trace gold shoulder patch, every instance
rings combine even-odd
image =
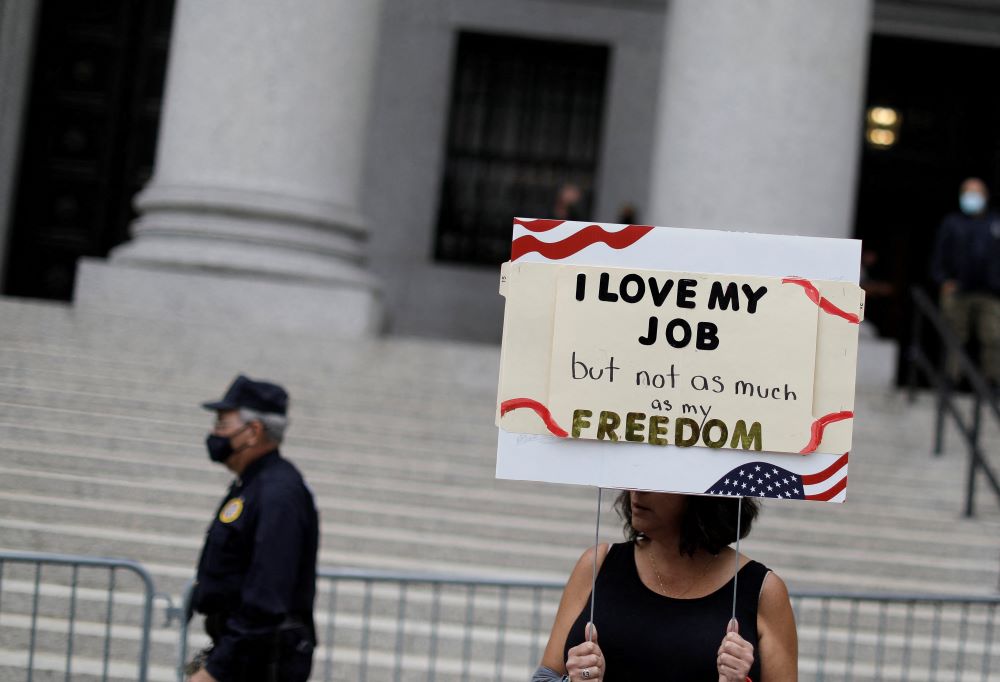
[[[221,522],[226,524],[231,523],[239,518],[244,508],[244,503],[242,498],[234,498],[227,502],[220,511],[218,517]]]

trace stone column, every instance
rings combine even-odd
[[[852,237],[873,0],[826,2],[794,0],[673,0],[668,6],[650,201],[650,222],[661,225],[843,238]],[[890,386],[896,363],[897,345],[863,329],[859,347],[858,387],[865,389]]]
[[[141,215],[133,226],[133,239],[114,250],[106,262],[88,259],[79,268],[76,301],[80,305],[197,320],[230,319],[284,329],[359,336],[375,332],[380,320],[379,288],[363,263],[368,229],[360,210],[366,124],[381,3],[377,0],[178,0],[153,180],[135,201]]]
[[[844,2],[803,2],[799,0],[675,0],[668,5],[658,113],[659,118],[651,184],[649,221],[663,225],[849,238],[852,231],[872,7],[871,0],[851,0]]]

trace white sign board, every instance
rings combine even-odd
[[[515,221],[511,259],[502,272],[501,291],[507,298],[497,411],[499,431],[497,477],[505,478],[693,493],[842,501],[846,498],[847,453],[851,442],[858,324],[863,315],[863,296],[858,285],[860,250],[859,241],[640,226],[520,219]]]

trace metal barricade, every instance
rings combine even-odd
[[[800,591],[791,593],[798,631],[800,679],[834,682],[878,680],[908,682],[917,680],[967,682],[985,682],[996,679],[1000,671],[1000,624],[997,619],[1000,596],[974,596],[843,593]]]
[[[525,682],[540,659],[563,586],[561,582],[351,569],[327,569],[319,572],[316,618],[318,642],[312,679],[325,681],[414,680],[445,682],[483,678]],[[0,671],[24,670],[29,682],[37,675],[46,677],[148,680],[155,589],[152,578],[140,564],[126,560],[21,552],[0,552]],[[1000,596],[973,596],[843,593],[798,591],[792,594],[800,645],[799,668],[802,679],[835,682],[861,680],[987,682],[1000,674]],[[182,617],[177,661],[183,664],[191,648],[208,643],[201,631],[191,632]],[[167,614],[172,618],[184,612],[168,601]],[[182,664],[177,670],[177,680],[183,680]]]
[[[539,662],[562,590],[563,582],[456,576],[424,573],[399,573],[342,569],[322,572],[323,594],[317,605],[319,650],[316,657],[318,680],[383,680],[422,679],[431,682],[446,682],[475,679],[526,681]]]
[[[190,658],[190,652],[189,639],[191,622],[188,617],[191,612],[191,601],[193,597],[193,591],[194,581],[192,580],[186,584],[180,608],[168,614],[168,622],[172,622],[175,618],[179,621],[180,633],[176,669],[178,682],[185,682],[185,668]],[[202,643],[207,646],[208,640],[203,638]]]
[[[49,679],[62,675],[67,682],[77,675],[85,675],[89,678],[147,680],[154,599],[156,595],[152,578],[140,564],[128,560],[27,552],[0,551],[0,661],[3,668],[26,671],[26,681],[31,682],[37,672]]]
[[[484,678],[526,681],[539,661],[564,583],[498,578],[485,578],[414,572],[395,572],[360,569],[323,569],[318,573],[315,615],[318,642],[311,681],[349,680],[354,681],[419,679],[431,682],[444,682]],[[183,682],[183,664],[188,657],[208,641],[196,627],[181,626],[179,682]],[[191,599],[190,586],[183,603]]]
[[[319,573],[316,616],[318,642],[312,681],[398,681],[455,682],[481,678],[526,682],[541,658],[562,589],[563,582],[483,578],[412,572],[395,572],[354,569],[324,570]],[[882,680],[986,682],[1000,675],[1000,596],[943,596],[799,591],[791,594],[798,627],[800,679],[829,682]],[[182,631],[181,656],[187,651],[187,630]],[[203,645],[204,635],[191,633]]]

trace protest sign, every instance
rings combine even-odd
[[[569,222],[517,220],[511,260],[503,269],[500,286],[506,305],[497,414],[500,431],[497,467],[498,477],[674,491],[843,500],[846,487],[846,461],[851,439],[858,324],[863,312],[863,293],[857,285],[860,245],[856,241]],[[747,471],[762,471],[759,484]]]

